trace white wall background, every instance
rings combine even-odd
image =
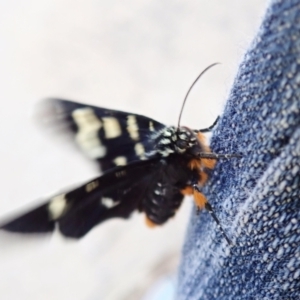
[[[148,0],[75,1],[67,0],[40,1],[0,0],[0,183],[0,218],[33,202],[37,203],[46,197],[66,187],[86,181],[97,174],[96,168],[70,146],[47,136],[32,120],[33,109],[40,99],[51,96],[63,97],[93,104],[147,115],[167,124],[176,124],[184,95],[194,79],[205,67],[214,62],[223,63],[207,73],[192,92],[183,114],[182,123],[190,127],[199,128],[210,125],[221,111],[238,65],[259,24],[266,4],[265,0],[192,1]],[[189,217],[191,200],[187,199],[177,217],[161,228],[151,230],[145,227],[142,216],[136,216],[130,221],[110,221],[98,227],[79,242],[67,241],[56,235],[47,239],[38,239],[0,234],[0,299],[64,299],[111,299],[140,299],[154,282],[167,275],[175,272],[186,226]],[[146,298],[158,300],[159,296],[150,296]]]

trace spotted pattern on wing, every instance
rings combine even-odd
[[[122,132],[121,127],[117,119],[113,117],[103,117],[102,120],[105,133],[105,138],[108,139],[112,139],[121,136]]]
[[[127,158],[124,156],[119,156],[115,158],[113,162],[117,165],[115,166],[123,166],[127,164]]]
[[[126,165],[134,161],[145,160],[149,156],[145,155],[154,149],[154,142],[151,138],[150,135],[166,127],[166,126],[154,120],[141,115],[114,110],[58,99],[52,99],[47,102],[48,112],[47,116],[52,115],[53,120],[47,123],[60,124],[60,128],[65,128],[74,134],[75,141],[83,152],[91,159],[96,160],[103,172],[120,165]]]
[[[127,118],[127,130],[131,139],[135,141],[138,141],[139,139],[139,128],[138,126],[136,117],[133,115],[129,115]]]
[[[67,207],[67,200],[64,193],[60,195],[56,196],[49,202],[48,206],[49,216],[51,220],[56,220],[61,217],[64,213]]]
[[[83,151],[92,159],[105,157],[106,153],[106,147],[102,145],[102,144],[98,136],[98,132],[102,127],[102,123],[97,117],[94,113],[93,109],[89,108],[82,108],[80,109],[76,109],[72,114],[75,122],[78,127],[78,131],[75,137],[76,141]]]

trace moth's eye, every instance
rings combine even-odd
[[[189,146],[188,141],[180,139],[180,140],[177,141],[176,144],[178,148],[183,149],[187,148]]]

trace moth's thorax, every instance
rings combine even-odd
[[[201,152],[202,146],[202,141],[198,137],[196,132],[186,127],[179,127],[169,126],[171,127],[166,127],[154,134],[152,138],[155,140],[156,152],[164,157],[166,157],[172,154],[181,154],[183,155],[188,154],[193,156],[197,156],[197,152]]]

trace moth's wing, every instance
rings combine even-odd
[[[52,232],[57,224],[61,233],[65,236],[75,238],[81,238],[96,225],[108,219],[117,217],[124,218],[128,218],[133,211],[138,208],[149,187],[148,182],[149,178],[155,178],[156,171],[157,159],[153,159],[142,161],[134,162],[126,166],[118,167],[106,172],[101,176],[69,192],[55,196],[46,203],[10,221],[3,224],[0,229],[12,232],[27,233],[41,233]]]
[[[48,121],[53,125],[58,126],[60,130],[66,130],[72,133],[72,138],[85,155],[91,159],[97,160],[103,172],[114,167],[121,165],[125,165],[131,162],[145,159],[145,153],[152,150],[154,145],[150,135],[166,126],[154,120],[141,115],[98,107],[59,99],[49,99],[41,106],[40,115],[43,121]]]

